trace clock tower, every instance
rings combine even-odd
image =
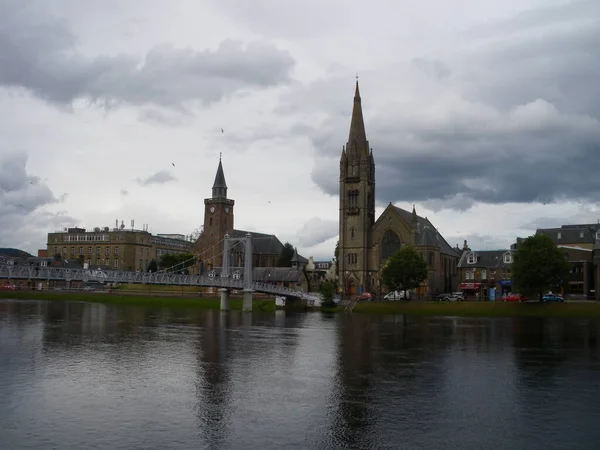
[[[203,232],[197,243],[197,250],[201,259],[204,263],[206,268],[215,267],[222,267],[222,257],[223,245],[222,241],[226,233],[233,236],[234,221],[234,200],[227,198],[227,189],[221,158],[220,157],[216,175],[212,189],[212,197],[204,200],[205,207]]]

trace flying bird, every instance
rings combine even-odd
[[[222,127],[221,129],[222,135],[224,132],[223,128]]]
[[[172,166],[175,167],[175,165],[176,164],[172,163]]]

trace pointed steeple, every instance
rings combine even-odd
[[[301,261],[298,254],[297,249],[295,246],[294,251],[294,252],[290,262],[291,262],[293,268],[298,268],[300,265]]]
[[[223,168],[222,166],[221,155],[220,155],[218,168],[212,189],[212,198],[227,198],[227,186],[225,180]]]
[[[356,84],[352,116],[348,141],[347,150],[348,153],[355,157],[359,157],[363,154],[368,155],[369,149],[368,140],[367,142],[363,117],[359,87],[357,79]]]

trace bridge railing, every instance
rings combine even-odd
[[[244,283],[243,279],[228,277],[214,277],[194,275],[116,271],[108,271],[85,269],[43,268],[38,268],[30,266],[20,266],[0,265],[0,278],[9,279],[51,280],[66,281],[78,281],[87,282],[92,281],[106,283],[121,283],[200,286],[228,288],[236,290],[244,290]],[[314,297],[304,292],[287,287],[261,282],[254,282],[250,285],[252,290],[265,293],[305,299],[313,299]]]

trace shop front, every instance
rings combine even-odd
[[[501,296],[507,295],[511,293],[512,293],[512,289],[513,283],[512,285],[512,280],[500,280],[498,283],[498,294]]]
[[[459,286],[461,291],[462,291],[465,296],[465,298],[479,298],[481,289],[481,283],[461,283]]]

